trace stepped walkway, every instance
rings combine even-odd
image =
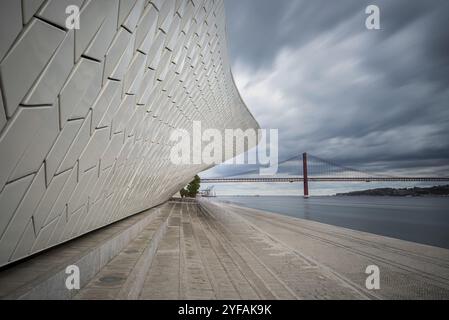
[[[163,205],[61,246],[0,272],[0,298],[7,299],[51,298],[80,299],[449,299],[449,250],[422,245],[375,235],[216,202],[201,199],[200,203],[171,201]],[[81,290],[70,290],[65,287],[65,268],[69,263],[80,266]],[[368,290],[365,285],[366,277],[365,270],[371,264],[380,268],[380,290]]]

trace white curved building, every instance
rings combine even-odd
[[[191,131],[193,121],[201,121],[203,128],[226,128],[257,129],[258,125],[244,104],[234,84],[227,55],[223,0],[39,0],[31,1],[5,0],[0,3],[0,164],[0,267],[165,202],[207,165],[178,166],[171,163],[169,157],[171,145],[169,135],[176,127]],[[71,11],[66,9],[70,5],[77,5],[80,9],[79,29],[70,29],[66,23]]]

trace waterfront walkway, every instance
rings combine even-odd
[[[81,290],[73,292],[69,298],[82,299],[442,299],[449,299],[449,250],[432,247],[341,228],[323,224],[205,200],[201,200],[200,205],[194,202],[170,202],[145,214],[145,225],[108,259],[104,258],[100,266],[88,279],[84,279]],[[380,268],[380,290],[369,290],[365,288],[366,268],[371,264]],[[23,285],[2,296],[28,298],[37,296],[24,294]],[[14,267],[6,277],[0,271],[0,288],[6,278],[14,277]],[[36,268],[36,263],[20,268]],[[48,288],[46,297],[52,297],[52,291]],[[22,287],[22,295],[13,294]],[[42,274],[39,279],[44,281],[46,275]],[[124,229],[116,225],[115,230]],[[8,288],[15,287],[10,282]],[[53,287],[48,284],[42,288]]]

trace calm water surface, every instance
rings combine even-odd
[[[427,197],[371,197],[367,196],[349,197],[313,197],[306,199],[299,197],[269,196],[253,197],[218,197],[217,200],[227,201],[251,208],[274,212],[294,217],[301,218],[352,229],[440,247],[449,248],[449,198]]]

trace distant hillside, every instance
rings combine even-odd
[[[345,193],[337,193],[337,196],[399,196],[397,197],[406,196],[412,196],[416,197],[421,196],[449,196],[449,185],[442,186],[437,186],[426,188],[421,188],[417,187],[411,188],[401,188],[397,189],[393,188],[383,188],[364,190]]]

